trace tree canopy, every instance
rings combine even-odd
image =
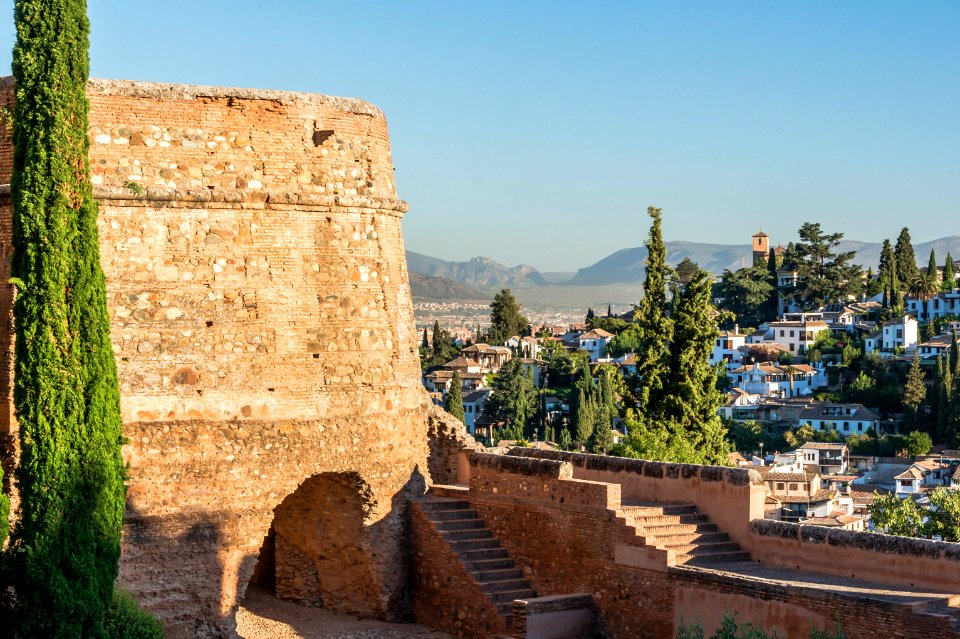
[[[489,334],[489,341],[494,344],[502,344],[512,336],[525,335],[529,327],[529,321],[521,312],[521,306],[512,293],[510,289],[502,289],[494,298],[490,305],[491,311],[490,317],[491,323]]]
[[[861,268],[852,262],[856,254],[855,251],[838,252],[837,249],[843,237],[842,233],[827,234],[822,231],[820,223],[804,223],[799,230],[800,241],[796,245],[795,265],[798,276],[798,283],[792,295],[802,308],[809,309],[835,303],[846,302],[849,298],[858,296],[861,288]]]

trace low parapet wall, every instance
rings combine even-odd
[[[749,525],[752,533],[749,551],[754,559],[766,563],[883,583],[906,585],[952,593],[960,593],[960,544],[800,524],[762,520],[755,520]]]
[[[622,499],[626,501],[653,501],[693,503],[735,541],[746,547],[752,537],[749,522],[754,519],[762,519],[765,491],[760,474],[748,469],[686,464],[676,464],[608,456],[522,448],[512,448],[506,456],[524,458],[567,462],[572,466],[573,478],[620,485]]]
[[[542,501],[558,505],[564,504],[582,509],[602,509],[619,508],[621,499],[620,486],[610,483],[577,479],[574,475],[573,465],[565,461],[529,458],[475,452],[469,455],[470,473],[469,484],[471,493],[492,495],[517,499]]]

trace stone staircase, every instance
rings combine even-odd
[[[455,553],[468,574],[503,620],[506,628],[511,628],[513,600],[537,597],[536,593],[513,560],[467,501],[430,496],[423,499],[421,505],[426,516]]]
[[[695,566],[716,562],[751,561],[750,555],[744,551],[703,514],[698,513],[695,505],[686,503],[658,502],[635,502],[623,501],[621,509],[622,515],[645,539],[645,543],[661,549],[675,551],[676,565],[688,565]]]
[[[945,597],[933,599],[927,602],[913,605],[914,612],[921,614],[942,618],[945,621],[956,631],[960,631],[960,595],[954,595]]]

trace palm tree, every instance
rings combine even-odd
[[[913,278],[909,284],[908,291],[908,295],[921,301],[921,319],[926,313],[926,302],[935,297],[940,291],[940,286],[936,278],[936,272],[931,276],[919,275]]]

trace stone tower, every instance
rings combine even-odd
[[[298,93],[119,81],[90,80],[90,161],[95,197],[99,200],[101,256],[107,282],[113,348],[118,364],[130,475],[120,582],[167,623],[173,636],[229,634],[235,605],[253,579],[276,589],[277,595],[362,615],[389,618],[401,612],[404,584],[404,509],[408,496],[422,493],[429,480],[429,429],[449,425],[423,393],[401,227],[407,205],[396,196],[386,118],[377,107],[359,100]],[[4,470],[11,470],[18,445],[10,407],[11,321],[12,286],[0,290],[2,356],[0,434],[5,436]],[[11,206],[8,186],[0,198],[0,278],[6,283],[10,268]],[[12,156],[10,128],[0,127],[0,183],[9,184]],[[12,81],[0,80],[0,102],[12,105]]]
[[[753,265],[764,265],[768,262],[769,248],[769,236],[761,230],[752,236]]]

